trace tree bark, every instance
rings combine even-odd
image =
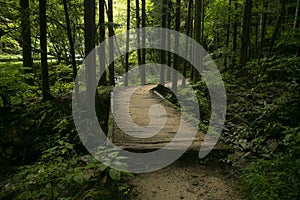
[[[190,36],[191,27],[190,24],[191,26],[190,20],[191,22],[191,13],[193,2],[193,0],[189,0],[188,7],[188,15],[186,21],[186,35],[189,36]],[[187,74],[186,70],[187,72],[187,67],[190,65],[188,61],[186,60],[185,59],[185,63],[183,67],[183,73],[182,71],[184,79],[182,81],[182,85],[184,86],[186,85],[186,81],[185,79],[187,75],[186,72]],[[188,41],[188,37],[186,37],[185,46],[185,58],[189,57],[188,56],[190,47]]]
[[[39,0],[40,21],[40,39],[41,59],[41,73],[42,85],[42,89],[43,101],[46,101],[50,99],[51,98],[49,84],[48,77],[48,73],[47,54],[47,31],[46,33],[47,28],[46,9],[47,1],[45,0]]]
[[[137,51],[138,65],[140,66],[142,63],[141,53],[140,46],[140,21],[141,23],[140,15],[140,11],[139,0],[136,0],[136,22],[137,34],[136,32],[137,36]]]
[[[178,73],[178,69],[180,64],[179,59],[181,58],[176,54],[174,54],[174,63],[173,68],[174,68],[173,72],[172,81],[172,90],[176,95],[177,89],[177,84],[178,76],[177,78]],[[175,30],[178,32],[180,32],[180,24],[181,6],[181,0],[176,0],[176,5],[175,22]],[[174,43],[174,52],[179,52],[179,43],[180,37],[179,39],[179,34],[175,34]]]
[[[170,81],[171,79],[171,72],[172,58],[172,54],[169,50],[167,53],[167,67],[168,65],[167,74],[167,81]],[[167,28],[170,29],[171,29],[172,18],[171,17],[171,11],[173,6],[172,5],[172,0],[168,0],[167,17]],[[168,33],[167,38],[167,48],[170,49],[171,49],[171,35],[172,34]]]
[[[146,25],[146,2],[145,0],[141,0],[142,4],[142,36],[142,46],[145,47],[146,41],[145,29]],[[142,62],[140,63],[142,64],[141,69],[141,85],[145,85],[146,83],[146,75],[145,71],[146,57],[146,48],[142,48],[141,53]]]
[[[69,13],[68,8],[68,4],[67,0],[63,0],[63,5],[64,9],[65,17],[67,28],[67,32],[69,43],[70,49],[71,61],[73,72],[73,78],[75,79],[77,75],[76,59],[75,56],[74,39],[73,41],[72,31],[70,23]]]
[[[271,38],[270,47],[270,53],[274,52],[273,51],[273,50],[275,43],[276,40],[281,27],[282,22],[284,13],[286,0],[280,0],[280,6],[279,11],[278,15],[279,14],[277,18],[274,31]]]
[[[201,13],[202,7],[201,2],[200,0],[196,0],[195,3],[195,11],[194,28],[194,37],[195,41],[201,44]],[[195,83],[200,79],[198,71],[194,69],[193,72],[193,82]],[[194,57],[194,59],[197,66],[201,66],[201,58],[198,56]]]
[[[299,41],[299,38],[296,37],[299,35],[299,9],[300,0],[297,0],[296,8],[295,12],[295,16],[293,25],[293,29],[294,35],[296,42],[296,56],[300,56],[300,45],[298,41]]]
[[[261,15],[261,23],[260,21],[261,26],[260,30],[261,30],[260,35],[260,39],[259,56],[259,61],[262,56],[263,50],[264,52],[265,39],[266,25],[267,17],[267,13],[265,12],[264,11]],[[263,9],[261,10],[267,10],[268,8],[268,3],[264,1],[263,2]]]
[[[228,60],[228,56],[229,54],[227,53],[229,46],[230,35],[231,19],[231,14],[230,16],[231,10],[231,0],[229,0],[228,5],[228,14],[227,23],[226,38],[225,47],[226,45],[226,54],[224,58],[224,67],[227,68]]]
[[[114,41],[112,40],[110,40],[109,45],[109,54],[110,60],[112,60],[113,61],[109,66],[109,85],[114,86],[115,84],[114,75]],[[109,37],[113,37],[114,35],[113,18],[113,2],[112,0],[108,0],[108,12],[109,30]]]
[[[102,59],[99,60],[100,68],[100,74],[102,74],[102,75],[100,79],[100,85],[105,85],[107,84],[106,75],[106,60],[104,55],[106,54],[106,45],[105,38],[106,40],[105,25],[105,0],[99,0],[99,25],[100,41],[100,45],[101,43],[103,44],[103,48],[99,49],[99,53],[100,53]]]
[[[166,67],[162,66],[166,64],[166,53],[168,53],[164,50],[166,46],[166,33],[164,32],[162,32],[161,38],[161,42],[160,59],[160,63],[162,64],[160,74],[160,84],[163,85],[164,85],[165,81],[165,68]],[[162,0],[161,3],[161,26],[162,28],[166,28],[167,14],[166,12],[168,8],[168,0]]]
[[[238,29],[238,25],[236,19],[237,21],[237,15],[235,15],[235,20],[233,21],[235,21],[233,25],[233,38],[232,40],[233,44],[232,49],[233,53],[232,58],[232,67],[235,67],[236,63],[237,51],[237,41]],[[236,1],[234,5],[235,10],[239,9],[238,8],[238,5]]]
[[[127,86],[128,86],[128,78],[129,62],[129,40],[130,34],[129,36],[130,24],[130,0],[127,0],[127,25],[126,42],[126,58],[125,63],[126,61],[125,66],[125,81],[124,85]]]
[[[239,65],[242,66],[246,65],[246,64],[248,60],[248,51],[249,41],[249,37],[251,22],[251,14],[252,4],[252,0],[244,0],[243,20],[242,29],[241,45],[240,54],[240,60]]]
[[[21,10],[20,8],[21,27],[22,47],[23,66],[24,68],[28,68],[30,69],[25,69],[24,72],[27,73],[33,72],[32,68],[33,66],[32,52],[31,41],[31,34],[30,17],[29,0],[20,0],[20,4]]]

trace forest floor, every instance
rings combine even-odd
[[[235,186],[234,169],[223,163],[219,159],[209,156],[204,160],[200,161],[197,155],[204,137],[203,133],[198,131],[195,139],[188,152],[174,163],[167,167],[153,172],[138,174],[133,178],[128,178],[127,182],[134,187],[133,191],[135,195],[134,199],[141,200],[148,200],[189,199],[187,200],[209,199],[213,200],[240,199]],[[129,92],[114,93],[114,101],[113,106],[116,113],[122,113],[129,112],[133,122],[141,126],[145,126],[150,125],[154,127],[160,123],[164,119],[160,119],[167,114],[167,119],[165,125],[155,136],[148,138],[136,138],[128,135],[115,125],[114,133],[112,137],[114,143],[128,150],[135,151],[152,151],[163,147],[174,138],[180,123],[180,114],[175,108],[168,104],[162,103],[161,98],[150,91],[157,85],[147,85],[139,88],[129,88]],[[163,113],[159,107],[152,107],[152,111],[149,111],[150,107],[158,103],[164,107],[166,113]],[[143,134],[147,136],[147,131],[140,132],[134,127],[129,127],[129,130],[138,132],[135,134]],[[178,139],[178,147],[180,148],[182,144],[189,136]],[[133,126],[124,117],[121,126]],[[129,111],[125,108],[126,99],[129,99]],[[188,129],[189,123],[183,122],[184,130]]]

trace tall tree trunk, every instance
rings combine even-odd
[[[141,0],[142,4],[142,36],[142,46],[145,47],[146,41],[145,29],[146,25],[146,2],[145,0]],[[142,62],[141,71],[141,85],[145,85],[146,83],[146,74],[145,70],[146,58],[146,48],[142,48],[141,53]]]
[[[28,68],[30,69],[25,69],[24,72],[27,73],[33,72],[32,68],[33,66],[32,54],[31,39],[30,17],[29,0],[20,0],[20,4],[21,10],[20,8],[21,27],[22,47],[23,66],[24,68]]]
[[[295,12],[295,16],[293,26],[293,30],[296,42],[296,55],[299,56],[300,56],[300,45],[299,38],[296,37],[299,36],[299,18],[298,20],[299,16],[299,4],[300,0],[297,0],[296,8]]]
[[[279,14],[277,18],[274,31],[271,38],[270,47],[270,53],[274,51],[273,50],[275,43],[276,40],[281,27],[281,26],[283,19],[284,12],[285,8],[286,0],[280,0]]]
[[[142,62],[141,54],[140,43],[140,28],[139,30],[140,26],[141,19],[140,16],[140,9],[139,0],[136,0],[136,22],[137,34],[136,32],[137,36],[137,51],[138,65],[141,66]]]
[[[194,13],[193,7],[194,7],[194,3],[192,2],[193,5],[192,4],[191,12],[190,28],[191,29],[190,33],[190,37],[193,38],[194,22],[194,15],[192,13]],[[194,66],[192,65],[190,65],[190,81],[192,82],[194,79]],[[194,56],[193,49],[194,49],[193,44],[190,48],[191,61],[192,60],[194,60]]]
[[[226,36],[226,40],[225,44],[226,48],[226,54],[224,58],[224,67],[227,68],[228,56],[228,51],[229,45],[230,35],[231,19],[231,14],[230,16],[231,10],[231,0],[229,0],[228,5],[228,14],[227,23]]]
[[[172,58],[172,54],[169,50],[167,53],[167,64],[168,68],[167,73],[167,81],[170,81],[171,79],[171,72]],[[171,16],[172,4],[172,0],[168,0],[167,17],[167,28],[170,29],[171,29],[172,18]],[[172,34],[168,33],[167,38],[167,48],[170,49],[171,49],[171,35]]]
[[[205,39],[204,34],[205,22],[204,24],[205,20],[205,9],[204,0],[202,0],[201,9],[201,43],[203,47],[205,44]]]
[[[186,35],[189,36],[190,34],[191,29],[190,25],[192,24],[190,24],[191,18],[191,13],[193,2],[193,0],[189,0],[188,7],[188,15],[186,21]],[[186,79],[185,79],[187,75],[186,73],[187,69],[188,65],[189,67],[189,63],[186,59],[183,67],[183,73],[182,71],[184,79],[182,81],[182,85],[185,86],[186,84]],[[189,53],[189,49],[190,47],[188,41],[188,37],[186,37],[185,46],[185,58],[187,58]]]
[[[165,81],[165,68],[166,67],[162,66],[166,64],[166,53],[168,53],[164,50],[166,46],[166,33],[163,31],[162,30],[161,41],[160,59],[160,63],[162,64],[160,74],[160,84],[163,85],[164,85]],[[168,8],[168,4],[167,6],[168,0],[162,0],[161,3],[161,26],[162,28],[166,28],[166,21],[167,15],[166,11]]]
[[[102,56],[106,54],[106,45],[105,38],[106,40],[105,25],[105,0],[99,0],[99,25],[100,41],[103,45],[103,48],[99,49],[99,53],[100,53],[102,59],[99,60],[100,68],[100,74],[102,74],[101,78],[100,79],[100,85],[105,85],[107,84],[106,75],[106,63],[105,56]],[[103,75],[102,73],[103,71]]]
[[[237,53],[237,42],[238,28],[237,19],[237,15],[235,15],[235,18],[233,26],[233,38],[232,40],[233,44],[232,49],[233,53],[232,58],[232,67],[235,67],[236,63]],[[235,11],[236,9],[237,11],[238,7],[237,0],[234,4]]]
[[[264,51],[265,39],[266,25],[267,17],[267,13],[264,11],[268,9],[268,3],[265,1],[263,1],[263,9],[262,7],[263,13],[261,15],[261,20],[260,24],[261,24],[260,32],[261,30],[260,35],[260,40],[259,55],[258,54],[259,58],[259,63],[260,61],[261,56],[262,58],[263,49]]]
[[[87,110],[91,112],[94,108],[94,106],[92,106],[93,99],[95,98],[95,94],[93,90],[92,89],[96,84],[96,58],[95,51],[92,50],[95,48],[96,37],[95,12],[95,0],[84,0],[84,28],[85,50],[85,57],[89,56],[89,58],[85,60],[86,74],[86,80],[87,102]]]
[[[129,36],[130,24],[130,0],[127,0],[127,25],[126,42],[126,52],[125,69],[125,81],[124,85],[127,86],[128,86],[128,78],[129,62],[129,40],[130,34]]]
[[[178,72],[178,71],[180,63],[179,61],[180,59],[179,55],[175,54],[174,55],[174,63],[173,68],[174,68],[173,72],[172,81],[172,89],[175,94],[176,94],[177,90],[177,84],[178,76],[177,78]],[[180,24],[181,6],[181,0],[176,0],[176,5],[175,22],[175,30],[178,32],[180,32]],[[179,52],[179,43],[180,37],[179,39],[179,34],[175,34],[174,43],[174,52]]]
[[[40,39],[41,59],[41,72],[42,86],[42,90],[43,100],[46,101],[50,99],[51,98],[49,84],[48,77],[48,73],[47,54],[47,28],[46,9],[47,1],[45,0],[39,0],[40,21]]]
[[[243,20],[242,29],[241,45],[240,54],[240,60],[239,65],[242,66],[246,65],[246,64],[248,60],[248,48],[250,40],[249,36],[250,32],[251,22],[251,14],[252,4],[252,0],[244,0]]]
[[[200,0],[196,0],[195,3],[195,11],[194,28],[194,37],[195,41],[201,44],[201,13],[202,7],[201,2]],[[196,83],[199,79],[199,72],[198,74],[197,70],[194,70],[193,78],[193,82]],[[201,58],[198,57],[200,56],[196,56],[195,58],[194,56],[195,63],[199,66],[201,66]]]
[[[67,0],[63,0],[63,5],[64,9],[65,17],[67,28],[67,33],[69,42],[70,50],[71,60],[73,72],[73,78],[75,79],[77,75],[76,59],[75,56],[74,40],[73,39],[71,27],[70,22],[68,7],[68,3]]]
[[[109,54],[110,60],[112,60],[113,61],[109,66],[109,85],[114,86],[115,84],[114,75],[114,41],[110,40],[109,45]],[[112,0],[108,0],[108,12],[109,30],[109,37],[113,37],[114,35],[113,18],[113,2]]]

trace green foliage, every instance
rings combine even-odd
[[[247,192],[247,199],[256,199],[260,200],[265,199],[273,200],[280,199],[297,199],[300,194],[300,184],[299,180],[300,176],[300,160],[298,157],[296,160],[292,157],[288,155],[282,154],[278,154],[271,160],[259,160],[253,163],[246,168],[243,173],[242,178],[242,183],[241,188]]]
[[[24,75],[23,71],[22,64],[21,62],[7,62],[3,63],[0,63],[0,94],[1,96],[3,101],[1,105],[3,106],[5,100],[2,98],[7,98],[8,99],[10,104],[15,104],[23,102],[25,98],[32,97],[36,95],[37,91],[37,87],[33,86],[29,86],[25,81],[29,79],[34,77],[33,76],[32,74],[28,74]]]
[[[245,168],[241,177],[241,187],[245,193],[246,199],[296,199],[299,197],[300,185],[299,167],[300,163],[299,156],[300,137],[299,122],[300,93],[299,89],[300,77],[298,72],[300,60],[296,57],[288,58],[273,58],[265,59],[260,63],[254,61],[250,63],[240,71],[236,71],[235,74],[225,74],[225,80],[231,84],[226,84],[229,98],[227,119],[224,134],[223,134],[225,141],[230,142],[246,155],[250,153],[253,163]]]
[[[118,193],[122,193],[122,196],[126,196],[130,193],[124,183],[122,187],[115,185],[120,181],[122,173],[114,169],[108,167],[100,163],[95,159],[90,156],[81,156],[76,154],[73,144],[69,143],[67,138],[61,138],[56,140],[57,141],[54,146],[44,151],[40,161],[32,165],[20,167],[18,173],[13,176],[5,185],[1,191],[0,196],[1,199],[90,199],[115,199]],[[115,155],[115,160],[119,160],[118,159]]]

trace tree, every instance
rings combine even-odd
[[[126,56],[125,73],[125,81],[124,85],[127,86],[128,86],[128,78],[129,62],[129,40],[130,34],[129,36],[130,24],[130,0],[127,0],[127,25],[126,42]]]
[[[91,104],[92,101],[95,96],[94,92],[96,92],[91,89],[96,85],[96,62],[95,51],[92,50],[95,48],[95,37],[96,33],[95,16],[95,0],[84,0],[84,27],[85,49],[85,56],[86,58],[89,54],[89,58],[85,60],[86,73],[87,105],[87,110],[91,111],[94,107]]]
[[[141,0],[142,4],[142,36],[142,46],[145,47],[146,43],[146,35],[145,31],[146,23],[146,2],[145,0]],[[141,70],[141,85],[145,85],[146,83],[146,75],[145,71],[146,57],[146,48],[142,48],[141,55],[141,65],[142,63]]]
[[[196,42],[201,43],[201,11],[202,9],[201,2],[200,0],[198,1],[196,0],[195,3],[195,14],[194,25],[194,38]],[[199,78],[199,75],[196,70],[194,70],[193,77],[193,82],[197,82]],[[201,58],[198,56],[197,56],[193,58],[200,67],[201,65]],[[195,53],[199,53],[201,52],[197,52]]]
[[[226,50],[227,51],[228,47],[229,49],[230,32],[231,16],[230,14],[231,10],[231,0],[229,0],[228,5],[228,12],[227,25],[226,36],[226,40],[225,44]],[[224,66],[225,68],[227,67],[228,57],[226,52],[226,54],[226,55],[224,59]]]
[[[48,76],[48,72],[47,53],[47,27],[46,10],[47,0],[39,0],[39,10],[40,18],[39,16],[40,22],[40,40],[41,60],[41,72],[42,86],[42,90],[43,100],[46,101],[50,99],[51,98],[49,85]]]
[[[267,17],[267,13],[263,10],[267,10],[268,8],[268,3],[265,1],[263,1],[262,9],[263,11],[261,15],[261,23],[260,21],[261,26],[260,31],[261,31],[260,35],[260,39],[259,54],[259,59],[261,58],[261,54],[263,53],[265,42],[266,25]]]
[[[137,36],[137,51],[138,65],[140,66],[142,63],[141,53],[140,46],[140,21],[141,23],[140,15],[140,11],[139,0],[136,0],[136,22],[137,34],[136,32]]]
[[[300,50],[299,39],[297,37],[299,32],[298,28],[299,30],[299,8],[300,0],[297,0],[297,2],[295,12],[295,16],[293,25],[293,29],[294,35],[296,42],[296,55],[299,56],[300,56]]]
[[[167,28],[170,29],[171,29],[172,20],[171,11],[173,6],[172,5],[172,0],[168,0],[167,17]],[[169,66],[167,72],[167,81],[170,81],[171,79],[171,70],[172,58],[172,54],[169,50],[167,53],[167,66]],[[172,33],[168,32],[167,37],[167,49],[171,49],[171,34]]]
[[[33,64],[32,57],[31,36],[30,14],[29,4],[29,0],[20,0],[20,9],[21,27],[22,47],[23,67],[30,68],[25,70],[25,73],[28,73],[33,71],[32,68]]]
[[[270,53],[272,52],[275,44],[275,42],[277,38],[278,34],[280,30],[281,25],[283,20],[284,12],[285,8],[286,0],[282,0],[278,1],[280,2],[278,14],[273,33],[271,37],[270,48]]]
[[[164,81],[165,72],[165,68],[166,67],[162,66],[166,64],[166,52],[167,51],[163,50],[166,46],[166,33],[163,31],[162,30],[161,41],[160,59],[160,63],[162,64],[161,68],[160,77],[160,84],[163,85],[164,85],[165,79]],[[167,15],[166,11],[168,10],[168,0],[162,0],[161,3],[161,26],[162,28],[166,28]]]
[[[109,66],[109,85],[113,86],[115,85],[114,74],[114,42],[113,40],[109,40],[109,56],[111,61],[112,61],[110,65]],[[113,18],[113,2],[112,0],[108,0],[108,12],[109,30],[109,36],[110,38],[114,36]]]
[[[105,55],[106,52],[105,47],[106,46],[105,41],[106,36],[105,33],[105,0],[99,0],[99,27],[100,39],[100,43],[103,43],[103,47],[105,48],[102,48],[99,50],[101,55]],[[100,59],[99,64],[100,62],[100,72],[103,73],[100,79],[100,85],[106,85],[106,69],[105,65],[106,63],[105,56],[102,56],[103,59]]]
[[[74,40],[72,35],[72,31],[70,21],[69,13],[68,8],[68,4],[67,0],[63,0],[63,4],[65,16],[67,28],[67,32],[69,43],[70,48],[71,62],[73,71],[73,75],[74,79],[76,78],[77,74],[76,58],[75,55]]]
[[[173,68],[174,68],[173,72],[172,85],[172,89],[175,93],[176,95],[177,87],[177,82],[178,76],[177,78],[178,72],[177,72],[179,65],[179,59],[180,59],[179,55],[175,54],[174,55],[174,63]],[[175,30],[179,32],[180,32],[180,24],[181,6],[181,0],[176,0],[176,6],[175,23]],[[179,34],[175,34],[174,43],[174,50],[175,52],[179,52]]]
[[[190,36],[191,29],[191,25],[190,20],[191,22],[191,16],[193,0],[189,0],[188,7],[188,15],[186,21],[186,35],[189,36]],[[188,37],[186,37],[185,48],[185,58],[187,58],[188,57],[189,49]],[[187,67],[189,64],[190,63],[186,60],[184,65],[183,68],[183,77],[186,77],[186,71]],[[183,78],[182,81],[182,85],[185,86],[186,84],[185,78]]]
[[[249,33],[250,33],[251,19],[252,0],[244,0],[243,18],[241,43],[240,56],[240,63],[239,61],[240,66],[244,66],[248,60],[248,48],[250,40]]]
[[[237,51],[237,41],[238,29],[238,25],[237,18],[238,18],[237,14],[233,17],[235,17],[233,25],[233,31],[232,48],[233,53],[232,60],[232,67],[235,67],[236,63]],[[237,10],[238,8],[238,4],[236,0],[234,4],[234,9]]]

